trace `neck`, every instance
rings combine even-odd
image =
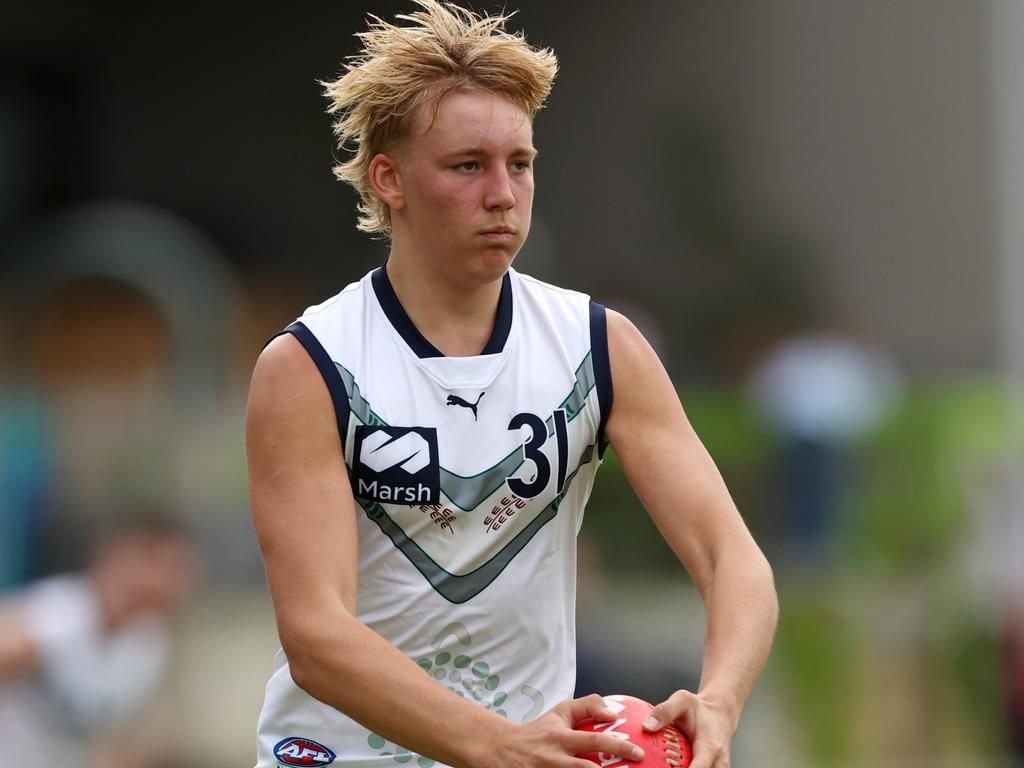
[[[481,354],[493,331],[502,284],[501,278],[481,284],[462,284],[454,282],[434,269],[426,268],[421,261],[403,257],[393,249],[386,266],[388,277],[403,308],[422,335],[441,352],[447,356],[469,356]]]

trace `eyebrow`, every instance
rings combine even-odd
[[[488,156],[492,153],[481,147],[470,147],[447,153],[446,157],[465,156]],[[526,155],[534,158],[540,153],[534,147],[520,147],[513,150],[509,155],[516,156]]]

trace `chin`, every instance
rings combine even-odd
[[[507,269],[521,247],[521,243],[483,244],[475,242],[462,251],[463,255],[462,260],[470,269],[486,271],[496,268]]]
[[[475,272],[487,282],[502,278],[511,265],[519,248],[514,249],[490,249],[477,259]]]

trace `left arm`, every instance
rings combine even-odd
[[[0,687],[9,678],[14,678],[33,669],[37,661],[36,649],[29,634],[26,630],[20,615],[13,605],[0,606]]]
[[[716,467],[686,417],[675,390],[659,358],[636,328],[623,315],[607,310],[608,339],[614,398],[605,430],[630,483],[670,547],[689,572],[703,600],[707,615],[701,683],[698,692],[678,691],[654,709],[651,731],[675,720],[694,743],[693,768],[728,768],[730,744],[743,708],[766,661],[777,622],[778,607],[771,568],[741,518]]]

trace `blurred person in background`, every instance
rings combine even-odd
[[[749,377],[748,390],[753,405],[780,442],[782,512],[781,542],[789,563],[814,567],[828,563],[849,472],[849,447],[875,430],[900,396],[902,383],[898,369],[886,354],[842,331],[822,324],[805,328],[784,337],[768,349]]]
[[[22,768],[49,767],[76,768],[94,765],[100,748],[142,707],[156,690],[169,661],[168,620],[187,598],[194,584],[196,557],[191,541],[174,524],[153,518],[119,525],[99,540],[84,571],[47,577],[0,601],[0,742],[6,755]],[[134,766],[130,756],[121,751],[117,768]]]

